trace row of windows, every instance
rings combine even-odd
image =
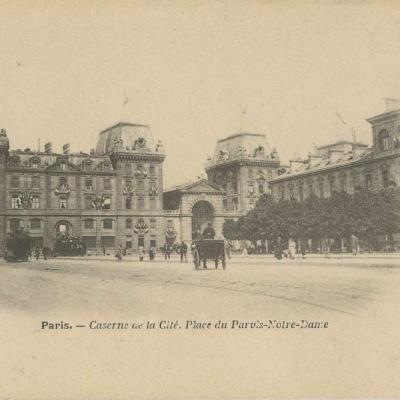
[[[265,185],[263,183],[259,183],[258,186],[258,190],[259,194],[263,194],[265,191]],[[249,194],[254,194],[255,192],[255,188],[254,184],[249,184],[248,186],[248,190]]]
[[[340,191],[346,192],[348,189],[348,180],[346,176],[340,176],[339,179],[339,187],[337,187],[334,179],[330,180],[327,188],[324,182],[319,182],[317,187],[319,192],[316,192],[313,184],[308,184],[307,186],[309,195],[313,195],[315,194],[321,197],[330,196],[335,192]],[[364,183],[360,182],[360,178],[359,175],[353,175],[352,179],[352,183],[354,190],[362,186],[368,189],[372,189],[373,179],[372,174],[369,173],[364,176]],[[382,183],[384,187],[388,187],[391,183],[389,170],[383,170],[382,173]],[[297,197],[301,202],[304,198],[304,187],[301,185],[297,187]],[[296,198],[295,191],[293,184],[288,189],[288,198]],[[283,200],[286,196],[286,192],[284,187],[280,187],[280,198]]]
[[[95,220],[93,219],[88,219],[84,220],[84,228],[87,229],[94,229],[95,227]],[[113,227],[113,220],[111,219],[103,219],[102,222],[103,229],[112,229]],[[125,228],[128,229],[132,229],[133,227],[133,221],[130,217],[125,220]],[[155,229],[157,226],[157,220],[151,217],[150,222],[150,228]]]
[[[38,230],[42,228],[42,220],[38,219],[33,219],[29,221],[29,225],[30,229],[34,230]],[[10,230],[18,230],[21,226],[21,220],[16,219],[12,219],[10,222]],[[85,219],[84,222],[84,229],[95,229],[95,219]],[[102,219],[102,225],[103,229],[112,229],[114,220],[110,219]],[[131,229],[133,226],[133,222],[131,218],[127,218],[125,221],[125,225],[126,229]],[[154,230],[157,226],[157,220],[151,217],[150,222],[150,228]]]
[[[131,174],[133,170],[132,165],[133,164],[127,163],[126,163],[124,167],[124,170],[126,174]],[[154,165],[150,165],[148,169],[149,175],[155,175],[156,171],[156,170]],[[136,168],[139,170],[143,171],[143,173],[146,173],[146,170],[144,166],[142,165],[138,165]]]
[[[41,229],[42,225],[42,220],[38,219],[33,219],[29,221],[29,225],[30,229],[35,230]],[[23,221],[16,219],[12,219],[9,224],[11,232],[12,231],[14,231],[20,228],[21,226],[21,222]]]
[[[19,194],[11,194],[11,208],[14,209],[30,208],[31,209],[40,209],[40,195],[34,195],[26,196]],[[58,201],[58,209],[68,209],[68,198],[65,196],[59,196]],[[104,210],[110,210],[112,205],[111,197],[106,197],[103,199],[102,208]],[[94,202],[92,198],[86,196],[85,201],[85,209],[91,209],[95,208]],[[145,210],[145,199],[140,196],[137,200],[137,210]],[[134,200],[130,197],[125,198],[125,209],[132,209],[134,205]],[[157,198],[150,198],[150,209],[157,209]]]
[[[30,176],[30,182],[26,181],[25,187],[40,188],[40,176]],[[24,186],[20,175],[12,175],[10,184],[12,188],[18,188]],[[103,178],[103,190],[113,190],[112,183],[112,178]],[[85,178],[85,182],[84,187],[87,190],[94,190],[94,178]],[[68,181],[66,177],[60,177],[58,181],[58,185],[67,185]],[[144,180],[137,180],[137,190],[144,190]],[[125,184],[132,187],[132,180],[127,179]],[[153,182],[152,185],[155,186],[155,182]]]

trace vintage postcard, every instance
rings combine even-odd
[[[0,400],[130,400],[369,399],[400,398],[400,323],[398,315],[400,303],[400,3],[393,1],[269,1],[265,0],[87,1],[0,1]]]

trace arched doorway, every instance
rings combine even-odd
[[[56,237],[59,238],[64,238],[70,236],[72,228],[71,224],[67,221],[59,221],[55,226]]]
[[[214,218],[214,207],[208,201],[202,200],[195,203],[192,209],[192,239],[198,239],[209,222],[213,224]]]

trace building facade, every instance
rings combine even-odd
[[[205,226],[211,221],[218,237],[222,237],[223,222],[227,219],[237,219],[253,207],[259,196],[269,190],[268,180],[276,176],[280,165],[276,150],[271,150],[264,135],[240,133],[218,141],[213,157],[209,157],[206,166],[207,179],[200,179],[163,190],[163,162],[166,157],[162,143],[155,141],[148,126],[128,123],[119,123],[100,132],[96,148],[87,153],[70,152],[69,145],[65,145],[61,153],[53,152],[51,144],[45,144],[45,151],[12,150],[5,129],[0,132],[0,183],[1,187],[0,218],[0,251],[4,254],[6,237],[17,229],[23,229],[31,238],[32,246],[54,248],[55,241],[61,235],[81,238],[90,254],[100,253],[105,249],[108,253],[121,245],[128,253],[135,253],[139,246],[160,248],[166,243],[173,244],[183,240],[188,242],[200,236]]]
[[[344,191],[350,194],[360,188],[367,188],[371,190],[379,190],[387,187],[400,185],[400,110],[393,110],[368,119],[372,129],[372,147],[357,142],[341,141],[325,146],[318,147],[304,159],[290,160],[290,166],[286,172],[271,180],[270,185],[274,196],[278,199],[288,199],[295,198],[301,201],[312,194],[322,197],[329,197],[333,191]]]
[[[63,154],[52,152],[51,144],[47,144],[44,152],[36,152],[29,150],[10,150],[6,131],[2,130],[0,139],[1,230],[0,235],[1,251],[4,252],[6,236],[16,229],[24,229],[32,239],[32,245],[53,248],[56,237],[61,234],[80,237],[89,251],[114,248],[120,245],[130,251],[135,251],[139,245],[148,246],[163,242],[162,231],[164,224],[162,200],[162,166],[165,156],[161,142],[155,143],[148,126],[124,123],[120,123],[100,133],[96,149],[88,153],[70,153],[68,145],[64,146]]]
[[[263,193],[270,192],[268,181],[277,175],[280,167],[280,161],[276,150],[270,148],[265,135],[250,133],[238,133],[218,141],[213,156],[208,158],[206,164],[207,179],[201,179],[164,190],[164,210],[166,221],[166,231],[176,236],[179,240],[190,241],[199,236],[209,221],[213,224],[217,237],[223,238],[223,225],[226,219],[236,219],[246,214],[248,210],[254,207],[257,200]]]

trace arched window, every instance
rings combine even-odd
[[[131,209],[132,207],[132,198],[129,196],[127,196],[125,200],[125,203],[126,209]]]
[[[385,130],[380,131],[379,136],[379,146],[381,151],[384,151],[389,150],[389,135],[388,131],[384,129]]]

